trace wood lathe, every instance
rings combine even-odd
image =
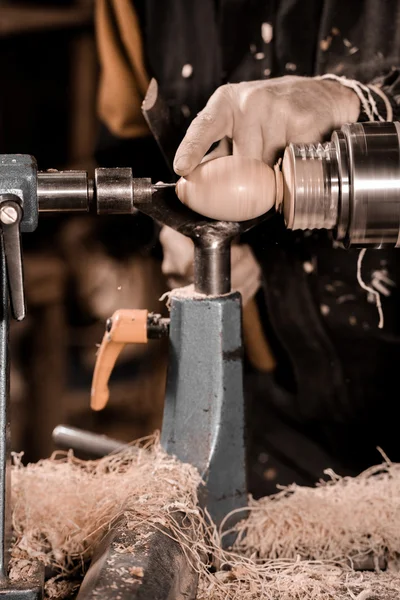
[[[195,244],[194,295],[172,294],[170,320],[138,311],[117,312],[108,323],[93,381],[92,406],[100,410],[107,400],[108,379],[122,346],[127,343],[145,343],[149,337],[169,336],[170,348],[162,438],[162,443],[167,451],[198,468],[206,483],[200,499],[218,524],[230,510],[244,507],[247,501],[245,457],[241,306],[240,294],[231,291],[230,272],[230,244],[235,237],[261,223],[277,211],[281,213],[289,229],[332,229],[335,238],[345,245],[380,247],[387,245],[398,246],[400,227],[400,125],[396,123],[366,123],[345,126],[325,145],[290,145],[286,150],[281,171],[274,171],[247,158],[229,157],[204,164],[184,181],[178,182],[178,192],[185,204],[176,197],[174,185],[154,184],[148,179],[133,179],[130,169],[97,169],[93,183],[82,171],[38,173],[35,158],[23,155],[1,155],[0,160],[1,291],[2,307],[0,322],[0,546],[0,592],[4,597],[41,598],[44,574],[16,587],[6,578],[10,531],[9,478],[9,345],[9,302],[15,319],[24,319],[25,311],[20,234],[35,230],[40,212],[83,212],[95,207],[98,214],[133,214],[138,210],[190,237]],[[195,576],[181,555],[176,568],[170,563],[168,578],[160,570],[156,597],[154,591],[156,572],[152,572],[152,587],[146,588],[146,574],[139,591],[122,590],[120,598],[183,598],[195,598]],[[199,215],[203,199],[211,194],[217,170],[219,190],[229,185],[232,202],[240,206],[246,193],[250,202],[256,193],[257,212],[252,220],[229,222]],[[107,560],[119,535],[127,534],[116,527],[112,539],[100,548],[79,594],[79,598],[110,597],[111,589],[106,582]],[[125,554],[118,560],[130,561]]]

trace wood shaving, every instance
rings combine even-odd
[[[243,509],[243,519],[233,530],[237,536],[233,549],[223,550],[224,523],[219,531],[207,514],[197,506],[197,491],[201,481],[195,469],[163,453],[157,438],[96,461],[82,462],[69,453],[53,455],[50,459],[24,467],[19,456],[13,469],[13,522],[16,539],[12,552],[12,578],[17,579],[28,572],[33,561],[39,560],[58,575],[46,582],[46,598],[66,598],[76,591],[96,546],[118,516],[124,515],[130,528],[146,525],[148,532],[166,526],[200,576],[197,600],[370,600],[374,598],[396,600],[400,597],[400,575],[398,570],[400,551],[400,464],[385,463],[372,468],[355,478],[340,478],[329,470],[330,480],[312,488],[293,485],[259,501],[250,500],[249,508]],[[375,572],[357,572],[354,567],[358,559],[372,558]],[[142,568],[133,566],[123,574],[137,584],[143,576]],[[173,512],[186,513],[184,530]],[[379,571],[380,564],[387,564],[387,571]],[[135,547],[120,550],[135,553]]]

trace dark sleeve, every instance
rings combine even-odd
[[[400,121],[400,67],[399,67],[377,78],[370,82],[370,89],[378,111],[381,116],[387,121],[389,116],[387,103],[389,103],[393,112],[392,119],[388,120]],[[359,119],[361,122],[369,120],[364,110],[362,108]],[[387,100],[386,103],[383,97],[373,89],[378,88],[385,96]]]

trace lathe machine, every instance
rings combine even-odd
[[[20,320],[25,316],[22,257],[20,235],[35,230],[40,213],[59,212],[87,212],[93,208],[100,214],[134,214],[137,210],[191,238],[195,244],[194,294],[190,296],[171,295],[170,319],[147,314],[132,327],[132,314],[121,311],[108,322],[106,341],[99,359],[94,395],[100,404],[106,402],[108,376],[123,344],[154,337],[169,336],[170,352],[161,443],[167,451],[198,468],[206,483],[201,499],[217,524],[233,509],[245,506],[247,501],[245,457],[241,306],[240,294],[231,291],[230,270],[230,247],[233,239],[263,222],[276,211],[281,211],[289,229],[330,229],[335,239],[346,246],[397,247],[400,242],[400,123],[366,123],[347,125],[332,134],[331,141],[323,145],[289,145],[282,166],[284,190],[282,202],[266,214],[254,220],[239,223],[214,221],[191,211],[178,200],[173,189],[163,184],[154,184],[148,179],[134,179],[128,168],[97,169],[93,182],[84,171],[57,172],[38,172],[35,158],[24,155],[0,155],[1,301],[0,334],[0,594],[10,598],[41,598],[43,575],[16,587],[7,578],[7,561],[10,535],[9,436],[9,304],[15,319]],[[145,576],[140,591],[121,589],[118,598],[195,598],[195,577],[177,548],[165,537],[163,551],[142,558],[145,563]],[[107,583],[107,560],[118,537],[127,533],[117,528],[99,549],[79,594],[79,598],[109,596],[110,589]],[[158,588],[152,575],[150,588],[146,582],[146,571],[155,560],[163,562]],[[129,560],[129,556],[121,556],[115,560]]]

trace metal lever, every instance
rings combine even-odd
[[[2,194],[0,197],[0,223],[3,239],[7,274],[12,312],[14,317],[18,321],[24,320],[26,313],[25,301],[23,283],[23,270],[21,246],[20,233],[20,224],[23,214],[19,197],[13,194]]]
[[[169,319],[162,318],[161,315],[153,314],[149,315],[147,310],[137,309],[120,309],[115,312],[107,322],[106,329],[97,357],[92,383],[91,394],[91,408],[96,411],[104,409],[109,399],[109,393],[108,382],[117,359],[126,344],[138,343],[145,344],[151,339],[158,339],[168,335],[169,327]]]

